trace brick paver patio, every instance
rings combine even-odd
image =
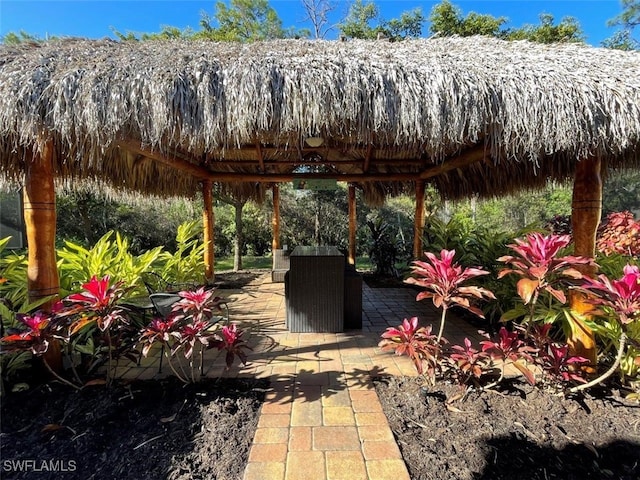
[[[381,351],[377,346],[382,332],[389,326],[396,326],[405,318],[418,316],[422,324],[438,325],[439,314],[428,301],[415,302],[416,291],[404,288],[372,289],[363,284],[363,329],[340,333],[289,333],[285,327],[284,284],[271,282],[270,275],[266,274],[241,290],[220,290],[221,294],[229,299],[230,319],[247,331],[252,349],[248,364],[225,371],[223,358],[209,350],[205,356],[205,375],[211,377],[224,376],[248,376],[270,379],[271,385],[261,411],[243,480],[359,480],[408,480],[409,476],[372,384],[372,378],[381,375],[417,375],[410,359]],[[461,343],[465,336],[478,339],[477,329],[450,314],[445,329],[445,335],[451,343]],[[158,361],[157,357],[126,373],[128,377],[149,378],[158,377]]]

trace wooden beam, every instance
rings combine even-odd
[[[272,213],[272,254],[275,250],[280,249],[280,216],[279,197],[280,199],[279,190],[279,185],[275,183],[272,187],[273,212]]]
[[[221,172],[215,172],[183,159],[175,157],[168,157],[159,152],[143,148],[134,141],[119,141],[118,146],[137,154],[142,155],[202,180],[210,180],[216,182],[261,182],[278,183],[289,182],[295,179],[334,179],[338,181],[359,183],[364,182],[394,181],[399,182],[415,181],[419,179],[425,180],[458,168],[463,168],[469,165],[485,160],[486,154],[483,146],[471,149],[456,157],[445,161],[443,164],[430,168],[418,173],[373,173],[351,174],[324,173],[285,174],[249,173]],[[399,165],[404,161],[397,161]]]
[[[415,186],[415,205],[414,228],[413,257],[416,261],[421,258],[423,254],[423,245],[422,240],[425,222],[424,208],[425,188],[425,184],[424,180],[417,180]]]
[[[371,162],[371,158],[373,149],[373,145],[369,144],[368,146],[363,164],[363,169],[362,167],[363,172],[367,173],[369,170]]]
[[[470,149],[455,157],[448,159],[438,166],[428,168],[419,174],[419,178],[423,180],[429,179],[459,168],[463,168],[475,163],[481,162],[487,160],[486,151],[484,146],[479,146]]]
[[[357,228],[356,205],[356,192],[355,185],[349,183],[348,190],[348,207],[349,229],[348,259],[348,264],[355,266],[356,262],[356,232]]]
[[[265,165],[261,147],[260,142],[256,142],[256,153],[258,158],[258,162],[260,171],[264,172],[265,168]]]
[[[139,155],[142,155],[156,161],[169,166],[202,180],[212,180],[212,172],[209,170],[200,166],[179,158],[170,158],[159,152],[144,148],[141,147],[137,142],[128,140],[118,141],[118,147]]]
[[[596,234],[602,211],[602,197],[601,160],[593,158],[577,161],[572,201],[572,224],[574,248],[574,255],[594,258],[596,250]],[[573,354],[589,359],[592,366],[596,366],[597,354],[594,333],[579,317],[573,316],[570,321],[571,332],[567,340]],[[586,301],[585,295],[571,290],[569,297],[570,307],[572,311],[589,318],[594,310],[594,306]],[[584,266],[575,267],[584,274],[593,277],[596,273],[596,267]]]
[[[28,249],[28,293],[29,301],[34,301],[47,296],[59,294],[59,281],[57,267],[55,246],[56,214],[53,164],[54,146],[52,140],[47,140],[34,149],[33,157],[25,163],[24,212]]]
[[[215,262],[214,243],[214,224],[215,220],[213,208],[212,191],[212,182],[209,180],[202,181],[203,205],[203,227],[204,255],[205,283],[212,286],[215,281],[214,262]]]

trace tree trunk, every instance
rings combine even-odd
[[[424,205],[425,188],[424,181],[416,181],[415,188],[415,206],[414,227],[413,258],[416,260],[421,258],[423,254],[423,247],[422,238],[425,224]]]
[[[315,246],[319,246],[321,241],[320,236],[320,200],[317,194],[315,197],[315,208],[314,231],[314,242]]]
[[[356,233],[357,229],[356,206],[356,196],[355,185],[348,185],[348,206],[349,228],[349,237],[348,264],[355,266],[356,262]]]
[[[234,271],[238,271],[242,269],[242,253],[244,245],[243,222],[242,214],[245,201],[239,201],[233,203],[235,210],[235,225],[236,231],[234,241]]]
[[[601,217],[602,199],[601,164],[600,159],[583,159],[577,163],[573,192],[572,205],[572,224],[575,255],[594,258],[595,254],[596,234]],[[577,355],[587,358],[594,367],[597,362],[597,355],[594,335],[590,328],[576,316],[570,322],[571,332],[567,340],[573,355]],[[569,297],[571,310],[577,314],[589,317],[594,308],[592,304],[585,302],[585,295],[571,290]],[[593,277],[596,273],[596,268],[588,266],[578,266],[577,269],[582,273]]]

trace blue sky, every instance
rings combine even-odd
[[[23,30],[43,38],[48,35],[65,36],[81,36],[91,38],[113,37],[111,27],[123,32],[131,31],[139,33],[159,31],[162,25],[170,25],[184,28],[189,26],[197,30],[201,12],[214,13],[215,0],[183,0],[179,1],[159,0],[77,0],[73,1],[51,0],[0,0],[0,35],[13,31]],[[552,13],[558,22],[564,15],[577,18],[586,34],[588,44],[597,45],[615,31],[606,26],[606,21],[621,12],[619,0],[557,0],[553,1],[515,0],[454,1],[465,14],[471,11],[509,17],[509,26],[518,27],[526,23],[538,23],[539,13]],[[271,0],[271,5],[278,11],[285,27],[305,28],[304,13],[300,0]],[[424,13],[428,14],[437,1],[377,0],[381,17],[387,19],[397,16],[403,11],[421,7]],[[335,1],[336,7],[332,18],[336,23],[346,15],[350,1]],[[429,25],[425,25],[422,33],[427,34]]]

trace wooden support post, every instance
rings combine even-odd
[[[24,195],[24,212],[28,249],[28,295],[30,302],[59,293],[59,281],[57,269],[55,245],[56,221],[55,191],[54,186],[53,164],[54,146],[52,140],[47,140],[38,147],[35,147],[32,159],[26,162]]]
[[[280,249],[280,210],[279,201],[280,197],[279,192],[279,186],[276,182],[272,187],[273,212],[272,213],[272,254],[276,250]]]
[[[414,228],[413,256],[416,261],[421,258],[423,254],[423,248],[422,239],[425,222],[424,200],[425,194],[425,182],[419,179],[415,184],[415,198],[416,196]]]
[[[56,221],[56,210],[53,166],[54,146],[53,141],[49,139],[34,147],[32,158],[26,160],[25,171],[25,183],[23,193],[23,207],[28,250],[27,284],[29,301],[35,301],[44,297],[55,296],[52,300],[42,306],[45,310],[49,309],[57,299],[59,292],[59,280],[57,268],[55,245]],[[45,360],[54,371],[62,371],[62,360],[60,346],[56,340],[50,342],[49,349],[45,354]]]
[[[600,221],[602,208],[602,194],[601,163],[600,159],[583,159],[577,163],[573,189],[572,208],[572,224],[574,247],[574,255],[595,258],[596,233]],[[571,324],[571,332],[567,340],[573,354],[585,357],[595,366],[597,360],[597,354],[594,335],[590,328],[578,318],[572,317]],[[581,315],[588,315],[594,308],[592,304],[586,303],[584,294],[572,291],[569,296],[571,311]],[[578,266],[577,269],[582,273],[593,277],[596,273],[596,268],[588,266]]]
[[[203,232],[205,249],[204,252],[205,281],[206,285],[212,285],[215,280],[214,264],[215,260],[214,247],[214,218],[212,194],[212,183],[209,179],[202,182],[203,201],[204,205],[203,212]]]
[[[356,188],[354,184],[349,184],[348,189],[348,206],[349,228],[348,264],[355,266],[356,262],[356,232],[357,228],[356,205]]]

